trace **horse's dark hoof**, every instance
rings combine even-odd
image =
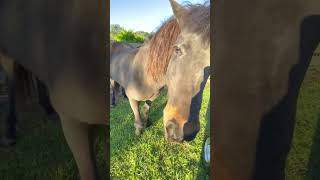
[[[136,123],[134,124],[135,128],[135,134],[138,136],[140,136],[142,133],[144,129],[144,123],[142,122],[138,123]]]
[[[136,128],[135,132],[136,136],[140,136],[143,132],[143,129],[139,128]]]
[[[16,140],[15,139],[5,138],[7,137],[2,137],[0,140],[0,147],[7,147],[12,146],[16,144]]]
[[[137,136],[140,136],[143,132],[144,128],[137,128],[136,126],[136,131],[135,132]]]
[[[151,126],[151,123],[148,118],[145,122],[145,128],[147,128]]]

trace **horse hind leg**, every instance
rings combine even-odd
[[[146,101],[143,107],[144,121],[144,125],[145,127],[149,127],[150,126],[149,113],[152,102],[153,101],[148,101],[150,100]]]
[[[80,174],[81,180],[94,180],[98,179],[98,176],[96,164],[96,160],[94,155],[93,140],[93,135],[91,131],[91,127],[89,124],[80,122],[73,119],[68,118],[64,116],[60,116],[64,135],[71,150],[75,159]]]
[[[111,85],[112,89],[111,87],[112,93],[112,99],[111,106],[114,107],[116,106],[117,100],[119,96],[120,92],[120,85],[116,82],[113,80],[110,81]]]
[[[131,98],[129,98],[129,101],[130,105],[135,117],[135,124],[134,122],[135,128],[136,128],[135,133],[137,136],[141,135],[142,132],[144,128],[143,120],[142,122],[139,110],[139,102]]]

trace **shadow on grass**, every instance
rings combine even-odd
[[[317,122],[313,139],[313,143],[311,147],[311,151],[309,159],[308,168],[308,176],[305,178],[308,180],[320,179],[320,112],[318,115]]]
[[[37,104],[33,104],[24,111],[20,112],[19,111],[18,134],[17,144],[11,147],[0,147],[0,179],[6,180],[35,179],[53,179],[74,180],[79,179],[76,164],[69,148],[65,140],[59,120],[54,121],[47,119],[41,108]],[[97,135],[98,136],[97,143],[99,152],[98,157],[98,165],[100,174],[105,174],[106,170],[104,163],[102,149],[103,140],[104,135],[101,128],[98,128]],[[7,104],[0,104],[0,134],[3,135],[4,127],[4,121],[6,117],[8,109]]]
[[[209,103],[207,107],[206,114],[205,120],[206,118],[205,134],[203,140],[201,153],[201,157],[198,163],[198,166],[197,179],[204,179],[209,180],[210,178],[210,167],[205,165],[207,164],[206,163],[204,159],[204,148],[205,142],[207,138],[210,138],[210,100],[209,98]],[[206,176],[203,175],[206,174]],[[210,150],[211,152],[211,149]]]
[[[17,144],[11,147],[6,147],[0,148],[0,175],[1,179],[55,179],[57,178],[70,180],[77,179],[77,173],[75,163],[72,159],[72,155],[69,150],[63,136],[60,123],[44,120],[42,116],[40,115],[38,110],[32,108],[33,111],[23,112],[19,122],[18,137]],[[1,125],[6,117],[7,111],[6,107],[1,108]],[[2,126],[1,130],[4,130]]]

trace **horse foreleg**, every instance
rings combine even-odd
[[[115,105],[117,103],[119,98],[120,92],[120,88],[121,88],[119,84],[116,82],[115,81],[114,91],[115,101]]]
[[[98,175],[96,166],[96,162],[94,154],[93,141],[93,135],[90,130],[91,129],[90,125],[65,117],[61,116],[61,121],[64,134],[65,137],[74,157],[82,180],[94,180],[98,179]]]
[[[144,128],[143,122],[142,122],[139,110],[139,102],[133,99],[129,98],[129,101],[130,105],[135,117],[135,122],[134,124],[136,129],[135,131],[136,135],[140,135],[142,132]]]
[[[152,102],[148,100],[148,101],[145,102],[143,109],[144,119],[145,127],[151,126],[150,125],[149,116],[149,112]]]

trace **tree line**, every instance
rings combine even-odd
[[[110,27],[110,40],[113,41],[121,42],[122,41],[132,43],[143,43],[145,39],[147,39],[151,34],[147,32],[141,31],[137,31],[135,32],[131,30],[127,30],[119,25],[120,24],[111,24]]]

